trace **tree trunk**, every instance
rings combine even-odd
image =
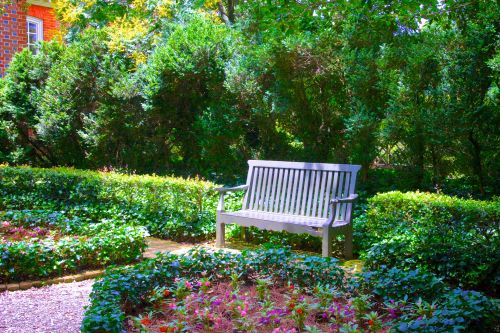
[[[436,152],[434,147],[432,147],[431,150],[432,161],[433,171],[433,180],[432,178],[433,185],[437,192],[438,193],[440,193],[440,185],[439,166],[439,160]]]
[[[484,179],[482,167],[481,154],[481,148],[479,142],[475,139],[472,131],[469,131],[468,139],[472,146],[472,161],[471,161],[474,174],[477,176],[479,188],[481,195],[485,195],[484,184]]]

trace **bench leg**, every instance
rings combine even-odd
[[[225,225],[224,223],[216,222],[216,247],[221,248],[225,246]]]
[[[248,227],[245,227],[241,226],[240,229],[241,227],[240,239],[246,242],[248,242]]]
[[[348,224],[350,225],[347,228],[346,226],[345,237],[344,252],[344,256],[346,260],[351,260],[353,257],[353,229],[352,224]]]
[[[322,250],[322,256],[325,257],[330,257],[332,253],[332,245],[333,233],[333,229],[328,227],[324,227],[326,228],[323,228]]]

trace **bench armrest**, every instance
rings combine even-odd
[[[331,210],[331,216],[328,220],[328,221],[324,223],[323,227],[327,227],[332,225],[335,221],[336,211],[339,207],[338,204],[348,203],[352,203],[357,200],[358,196],[357,194],[351,194],[350,196],[342,198],[334,198],[330,200]],[[349,211],[346,223],[350,223],[350,213]]]
[[[218,192],[219,192],[219,200],[217,208],[217,212],[224,212],[224,199],[225,193],[233,191],[243,191],[247,189],[248,185],[244,184],[246,185],[242,185],[230,188],[224,187],[217,188],[213,189]]]
[[[228,188],[230,187],[223,187],[215,188],[214,190],[220,193],[232,192],[237,191],[242,191],[248,189],[248,185],[244,184],[239,186]]]
[[[347,197],[341,198],[334,198],[330,200],[331,205],[332,204],[343,203],[351,203],[357,200],[358,196],[357,194],[353,194]]]

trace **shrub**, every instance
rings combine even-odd
[[[118,225],[110,221],[95,224],[91,224],[78,219],[68,219],[59,213],[51,213],[22,211],[24,212],[4,212],[1,217],[3,221],[18,227],[49,227],[57,230],[62,236],[57,239],[50,237],[40,239],[36,237],[26,240],[0,242],[0,282],[7,282],[58,276],[84,269],[102,267],[112,264],[123,264],[132,262],[140,258],[146,246],[145,238],[146,234],[144,228],[122,224]]]
[[[200,240],[212,237],[215,232],[215,215],[217,199],[213,183],[200,180],[169,177],[126,175],[109,172],[85,171],[67,168],[41,169],[37,168],[0,166],[0,209],[35,209],[65,211],[68,216],[77,216],[95,221],[106,219],[146,226],[152,235],[179,240]],[[239,200],[236,195],[227,199],[229,208]]]
[[[6,161],[12,163],[23,163],[28,162],[46,166],[50,161],[50,156],[45,149],[40,149],[43,144],[38,136],[33,135],[37,121],[37,110],[39,101],[51,67],[58,62],[64,49],[64,45],[55,41],[41,43],[39,50],[35,55],[28,47],[14,54],[4,79],[1,80],[0,89],[0,161]]]
[[[368,290],[375,295],[381,297],[385,300],[396,299],[409,299],[415,302],[419,297],[428,300],[432,300],[437,295],[442,294],[446,287],[442,281],[432,274],[418,271],[419,270],[408,271],[404,271],[398,268],[390,268],[383,266],[379,269],[374,271],[366,271],[361,274],[361,285],[365,285]]]
[[[498,224],[500,212],[500,201],[481,201],[461,199],[437,194],[389,192],[375,196],[369,200],[365,221],[361,226],[364,233],[361,243],[365,245],[373,245],[366,254],[367,264],[369,268],[377,268],[383,265],[408,269],[418,269],[434,273],[444,278],[448,282],[471,288],[483,288],[495,292],[500,282],[500,237]]]

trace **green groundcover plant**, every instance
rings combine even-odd
[[[213,329],[216,321],[203,321],[202,306],[212,310],[220,305],[220,299],[202,293],[209,292],[210,286],[222,281],[229,281],[231,295],[228,305],[235,302],[232,316],[228,316],[237,327],[250,327],[246,319],[254,304],[245,303],[240,287],[247,285],[255,285],[261,308],[273,303],[267,297],[271,288],[285,287],[302,290],[289,292],[292,298],[288,300],[284,309],[268,309],[250,331],[267,330],[272,323],[266,320],[272,318],[275,325],[273,332],[320,332],[313,326],[304,326],[305,319],[316,311],[333,332],[360,332],[362,327],[375,332],[382,324],[388,330],[396,332],[482,332],[494,330],[499,314],[499,302],[476,292],[448,288],[442,281],[431,274],[414,271],[406,272],[396,268],[367,272],[355,277],[347,278],[335,259],[294,254],[287,249],[277,248],[255,251],[248,251],[238,254],[196,248],[183,255],[163,254],[154,259],[144,261],[134,266],[110,269],[94,286],[90,305],[86,311],[82,326],[82,332],[124,332],[127,316],[141,332],[148,332],[162,307],[173,313],[177,319],[160,327],[159,332],[183,332],[202,331],[206,328]],[[195,327],[189,327],[181,320],[189,313],[192,299],[196,303],[197,297],[200,301],[196,306],[199,311],[193,311]],[[282,330],[274,319],[285,320],[287,316],[295,321],[296,327],[288,331]]]
[[[31,280],[63,275],[86,269],[103,267],[113,264],[127,264],[135,261],[140,258],[146,247],[146,239],[147,231],[143,227],[117,223],[110,221],[104,221],[100,223],[90,223],[85,219],[74,217],[69,218],[60,212],[30,211],[0,211],[0,283],[7,283],[15,281]]]
[[[368,200],[367,212],[356,220],[357,241],[365,250],[366,264],[371,268],[378,268],[382,266],[399,267],[407,270],[418,269],[434,273],[450,283],[468,288],[481,289],[493,293],[499,290],[500,276],[500,200],[483,201],[458,198],[436,194],[413,192],[404,193],[398,192],[388,192],[376,196]]]

